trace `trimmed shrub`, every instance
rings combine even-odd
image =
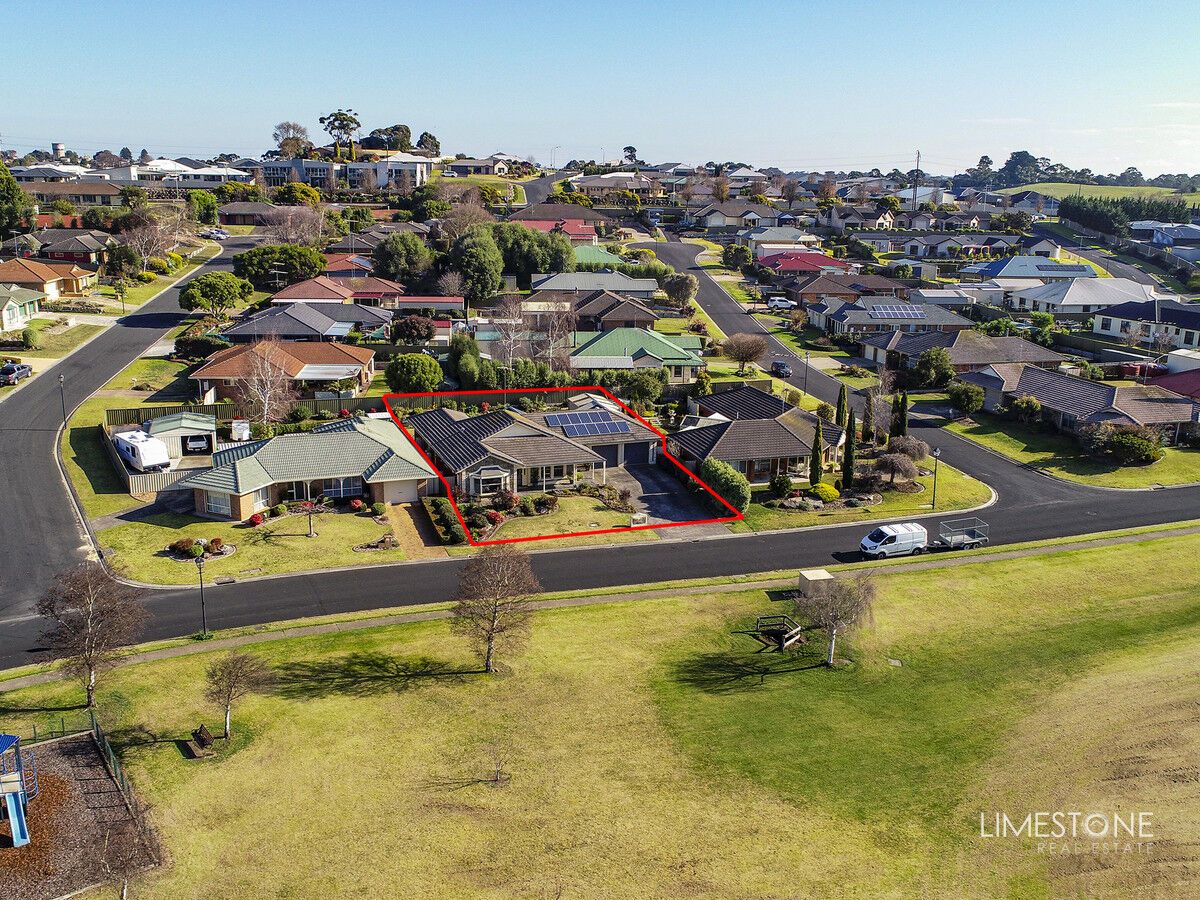
[[[505,520],[505,514],[497,510],[493,509],[486,512],[485,515],[488,522],[492,525],[498,525]]]
[[[152,284],[158,277],[154,272],[148,271],[144,271],[136,274],[137,280],[144,284]]]
[[[548,494],[544,494],[536,499],[535,504],[539,512],[548,513],[554,511],[558,505],[559,499],[556,495]]]
[[[386,503],[381,502],[376,502],[371,505],[372,514],[377,517],[381,517],[385,515],[387,511]]]
[[[207,546],[208,552],[217,553],[221,551],[224,545],[224,540],[220,537],[214,537],[208,540]]]
[[[456,520],[446,529],[450,544],[460,544],[466,542],[466,536],[459,522]]]
[[[288,511],[288,508],[286,504],[281,502],[272,507],[270,511],[272,516],[278,517],[286,515]]]
[[[27,350],[38,350],[41,345],[41,339],[40,334],[37,329],[30,327],[26,327],[22,332],[22,345]]]
[[[350,506],[353,511],[357,512],[361,511],[364,507],[364,503],[361,498],[355,498],[350,501]]]
[[[187,551],[187,555],[193,558],[199,558],[205,553],[205,546],[197,542]]]
[[[312,410],[308,407],[301,404],[296,404],[289,410],[288,417],[289,421],[296,424],[306,421],[312,417]]]
[[[185,359],[204,359],[216,352],[231,347],[231,343],[213,335],[199,334],[201,335],[184,335],[175,339],[175,354]]]
[[[264,517],[262,513],[253,513],[247,520],[247,524],[253,527],[257,527],[263,523]]]
[[[697,473],[698,477],[736,510],[743,513],[748,508],[750,497],[750,488],[746,477],[727,463],[710,457],[701,464]],[[721,513],[728,512],[719,504],[714,504]]]
[[[522,515],[527,516],[533,516],[537,512],[533,498],[529,497],[525,497],[521,499],[518,507]]]
[[[1120,466],[1129,466],[1146,465],[1154,462],[1160,457],[1161,452],[1155,443],[1136,434],[1128,433],[1121,433],[1113,436],[1107,443],[1107,448]]]
[[[506,490],[497,493],[494,497],[492,503],[495,509],[506,512],[515,508],[521,500],[516,493]]]
[[[770,479],[769,486],[772,493],[778,498],[783,498],[788,496],[792,490],[792,482],[791,478],[784,474],[779,474],[774,476]]]
[[[189,553],[196,542],[193,538],[180,538],[169,545],[168,549],[177,553]]]
[[[148,270],[157,274],[168,274],[170,267],[166,259],[159,257],[152,257],[147,260],[146,266]]]
[[[818,483],[809,489],[808,493],[815,498],[825,502],[831,502],[840,498],[840,493],[833,485],[825,483]]]

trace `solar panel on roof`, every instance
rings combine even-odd
[[[926,318],[926,312],[918,306],[911,304],[879,304],[869,308],[869,317],[877,319],[906,318]]]

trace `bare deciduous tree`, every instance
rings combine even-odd
[[[275,682],[274,671],[260,658],[249,653],[233,652],[211,663],[206,671],[206,700],[223,708],[224,714],[224,737],[227,741],[232,735],[231,720],[232,708],[235,701],[250,693],[261,692],[267,689]]]
[[[282,206],[269,213],[266,219],[265,230],[270,240],[275,243],[316,246],[322,239],[325,222],[322,212],[307,206]]]
[[[880,474],[888,475],[890,479],[889,483],[894,484],[897,477],[907,480],[911,480],[917,476],[917,468],[915,463],[907,456],[900,453],[890,453],[880,457],[876,462],[875,467]]]
[[[448,269],[436,278],[435,286],[438,296],[462,297],[465,286],[465,281],[461,273]]]
[[[146,866],[146,861],[142,838],[136,825],[131,821],[110,824],[105,832],[104,841],[99,853],[99,865],[107,879],[121,884],[120,895],[121,900],[128,900],[130,878]]]
[[[294,383],[283,367],[284,352],[278,340],[271,338],[256,343],[247,355],[247,372],[237,383],[238,400],[248,418],[266,425],[283,419],[298,399],[298,394]]]
[[[541,591],[541,587],[534,574],[527,554],[508,544],[488,548],[469,562],[463,571],[455,604],[452,611],[451,631],[470,639],[487,673],[495,673],[495,655],[498,649],[519,647],[529,636],[533,611],[530,596]]]
[[[141,633],[147,614],[137,600],[137,593],[130,587],[111,578],[99,561],[86,561],[57,575],[49,591],[37,604],[37,611],[52,623],[42,636],[53,657],[64,661],[64,671],[83,680],[85,686],[87,707],[94,708],[97,679],[115,664],[118,649],[133,642]]]
[[[167,232],[157,220],[152,220],[122,233],[121,238],[122,242],[131,248],[141,261],[141,270],[145,272],[150,258],[161,255],[166,252],[170,245],[170,238]]]
[[[833,666],[836,641],[839,634],[843,633],[871,618],[876,592],[875,584],[867,574],[860,574],[855,576],[841,577],[822,583],[797,596],[795,603],[797,612],[808,619],[812,624],[826,631],[828,638],[826,665]]]
[[[739,365],[738,374],[743,375],[747,364],[754,363],[761,359],[767,353],[768,345],[766,338],[762,336],[746,333],[737,333],[727,337],[721,346],[721,351],[724,356]]]
[[[730,180],[724,176],[719,176],[714,178],[711,184],[712,194],[713,200],[719,203],[727,201],[730,195]]]
[[[510,370],[518,353],[528,341],[529,328],[525,321],[520,297],[516,295],[507,295],[491,316],[491,322],[498,336],[496,342],[499,351],[499,359]]]
[[[494,222],[495,218],[483,207],[474,203],[462,203],[457,205],[445,216],[440,220],[439,229],[439,237],[451,244],[473,225]]]
[[[576,329],[578,317],[572,305],[550,311],[548,315],[542,317],[540,335],[535,348],[536,355],[555,369],[566,369],[570,350],[570,336]]]

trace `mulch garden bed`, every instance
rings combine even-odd
[[[142,843],[122,796],[105,767],[89,734],[33,745],[39,781],[39,793],[29,804],[26,812],[32,842],[22,848],[13,848],[8,821],[0,822],[0,896],[6,900],[49,900],[107,880],[114,869],[137,870],[154,864],[154,858]]]

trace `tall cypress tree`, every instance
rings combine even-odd
[[[856,418],[852,409],[848,415],[843,452],[842,467],[842,492],[847,492],[853,489],[855,476],[856,456]]]
[[[875,424],[875,405],[876,395],[874,391],[870,391],[867,395],[864,410],[862,424],[862,435],[864,442],[868,442],[874,443],[876,427]]]
[[[848,394],[846,385],[843,383],[840,388],[836,406],[835,421],[839,427],[845,428],[847,423],[848,403]]]
[[[900,399],[899,416],[899,429],[898,434],[902,436],[907,436],[908,432],[908,421],[909,403],[907,391],[903,391]]]
[[[900,394],[894,394],[892,398],[891,414],[890,418],[888,431],[889,437],[894,437],[902,434],[899,430],[900,426]]]
[[[823,443],[822,420],[818,418],[815,426],[813,444],[810,456],[809,476],[810,484],[814,486],[820,483],[823,477]]]

